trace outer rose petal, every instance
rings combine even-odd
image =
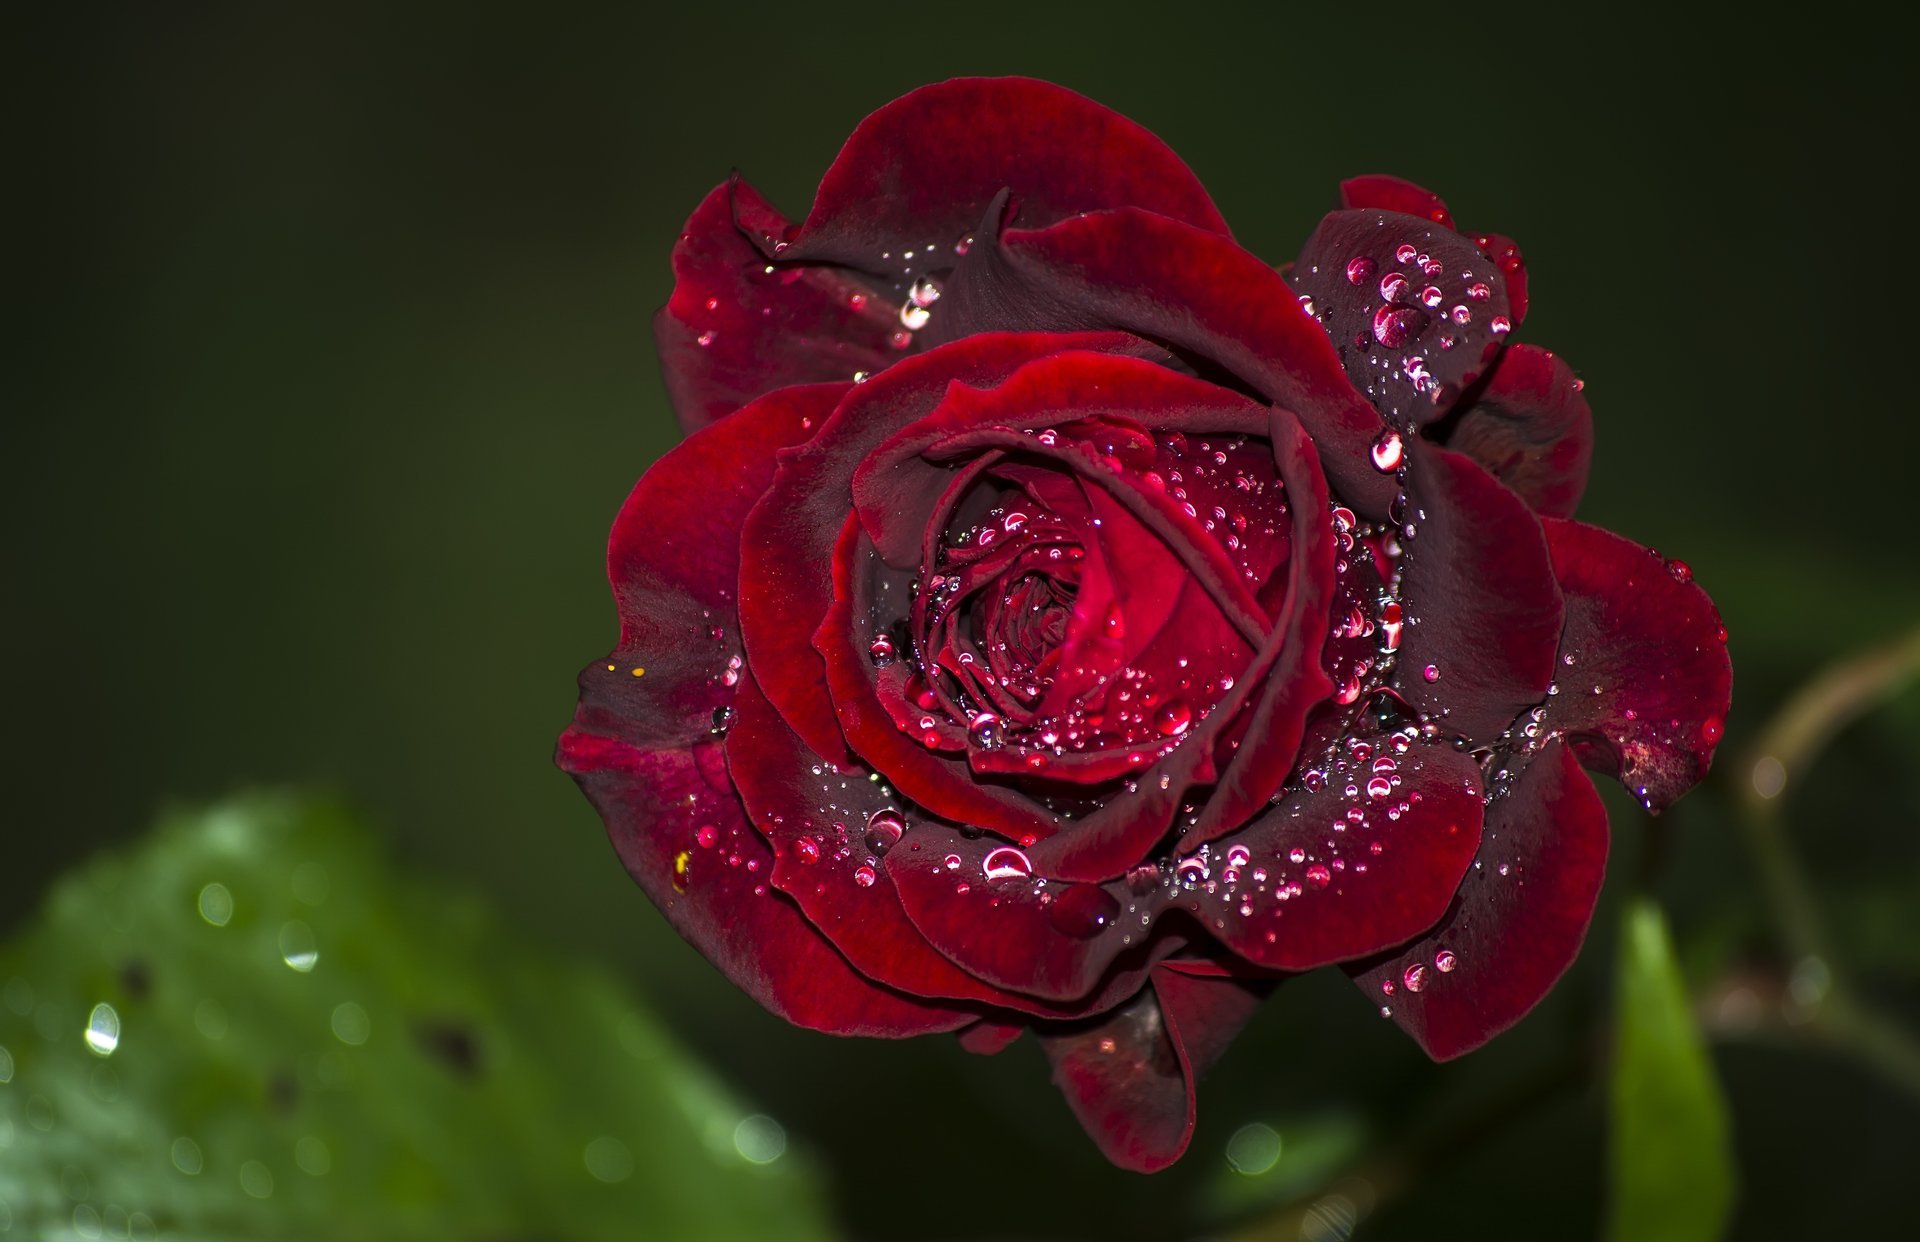
[[[1066,1031],[1039,1031],[1039,1040],[1054,1066],[1054,1078],[1081,1124],[1113,1163],[1136,1172],[1156,1172],[1174,1163],[1186,1150],[1195,1122],[1194,1083],[1252,1015],[1271,989],[1270,983],[1192,976],[1163,966],[1154,968],[1153,987],[1103,1020]]]
[[[688,433],[726,416],[751,400],[779,387],[824,381],[848,381],[859,371],[875,371],[900,358],[890,339],[900,328],[896,306],[884,295],[840,271],[823,267],[769,272],[766,259],[746,230],[777,232],[787,224],[750,186],[736,179],[713,190],[691,216],[673,253],[675,291],[654,322],[664,380],[681,426]]]
[[[1592,415],[1572,370],[1558,356],[1528,343],[1511,346],[1502,356],[1484,390],[1459,413],[1458,420],[1444,440],[1448,447],[1475,459],[1543,516],[1568,517],[1574,512],[1586,485],[1592,450]]]
[[[1608,848],[1608,828],[1603,803],[1579,764],[1558,740],[1552,740],[1534,757],[1508,792],[1491,801],[1480,853],[1445,918],[1429,935],[1383,958],[1348,969],[1364,992],[1391,1011],[1391,1017],[1435,1059],[1445,1060],[1473,1050],[1518,1021],[1538,1003],[1577,956],[1601,887]]]
[[[773,450],[804,436],[803,422],[830,409],[840,390],[836,387],[786,390],[691,438],[659,461],[638,483],[614,525],[608,568],[622,616],[622,641],[613,655],[586,668],[575,722],[561,737],[557,760],[578,782],[602,815],[622,861],[677,930],[761,1005],[799,1025],[844,1034],[902,1036],[957,1028],[976,1015],[891,992],[862,978],[781,896],[754,890],[772,863],[771,853],[747,823],[713,735],[714,719],[735,697],[725,675],[738,653],[729,624],[739,525],[773,475]],[[741,857],[740,867],[720,865],[725,853]],[[700,849],[701,835],[712,834],[716,849]],[[721,640],[710,637],[717,621],[725,626]]]
[[[1414,442],[1407,505],[1417,533],[1408,543],[1401,592],[1415,618],[1405,629],[1396,667],[1395,689],[1425,715],[1438,717],[1443,728],[1481,744],[1495,739],[1523,711],[1543,701],[1554,674],[1564,609],[1539,522],[1521,500],[1464,455]]]
[[[1291,287],[1308,297],[1351,381],[1396,426],[1437,420],[1489,370],[1514,322],[1504,284],[1494,265],[1466,238],[1424,216],[1370,209],[1329,212],[1304,246],[1288,277]]]
[[[1153,133],[1107,108],[1053,83],[1023,78],[959,78],[915,90],[868,116],[853,133],[822,180],[811,211],[783,258],[821,259],[870,271],[910,271],[904,251],[920,249],[919,270],[953,266],[955,245],[973,231],[997,193],[1010,188],[1022,223],[1036,228],[1086,211],[1133,205],[1224,236],[1227,226],[1189,167]]]
[[[1372,208],[1422,217],[1459,231],[1450,212],[1439,196],[1411,182],[1388,175],[1366,175],[1341,182],[1341,204],[1349,209]],[[1498,234],[1473,235],[1474,244],[1498,266],[1506,282],[1512,321],[1518,327],[1527,311],[1526,275],[1523,259],[1512,240]]]
[[[997,989],[960,969],[929,945],[909,920],[890,876],[877,857],[891,850],[916,851],[925,848],[918,809],[898,807],[861,769],[840,773],[803,745],[747,677],[740,683],[735,718],[725,744],[729,769],[756,828],[774,845],[774,864],[759,873],[792,899],[807,917],[857,969],[878,982],[914,996],[976,1002],[1050,1018],[1072,1018],[1103,1009],[1138,990],[1145,978],[1145,961],[1119,968],[1077,1004],[1053,1005]],[[905,830],[898,841],[878,852],[868,843],[875,814],[887,815]]]
[[[976,245],[945,295],[931,331],[1119,329],[1172,345],[1232,374],[1264,397],[1295,414],[1320,448],[1328,477],[1347,504],[1373,517],[1383,513],[1397,491],[1394,481],[1373,468],[1368,453],[1385,428],[1379,414],[1353,389],[1322,328],[1301,310],[1284,277],[1229,239],[1145,211],[1119,209],[1078,216],[1040,230],[1009,230],[998,246]]]
[[[1682,562],[1665,562],[1655,553],[1611,532],[1577,522],[1542,518],[1567,605],[1560,693],[1550,701],[1544,723],[1549,732],[1561,735],[1588,768],[1616,776],[1651,810],[1662,810],[1704,777],[1722,733],[1731,695],[1731,667],[1718,612]]]

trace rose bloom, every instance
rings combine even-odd
[[[1009,78],[953,81],[915,91],[866,118],[841,151],[798,227],[736,178],[700,203],[672,255],[677,286],[656,327],[668,388],[687,438],[641,477],[613,526],[608,567],[622,626],[617,647],[588,667],[558,757],[602,814],[620,858],[677,930],[747,993],[794,1024],[839,1034],[896,1037],[948,1031],[983,1053],[1033,1031],[1070,1106],[1110,1160],[1149,1171],[1178,1159],[1194,1127],[1194,1082],[1285,975],[1333,965],[1436,1059],[1473,1050],[1531,1010],[1577,954],[1603,878],[1608,822],[1584,767],[1618,777],[1650,810],[1664,807],[1703,776],[1730,702],[1725,629],[1685,565],[1571,518],[1589,467],[1592,422],[1580,382],[1557,355],[1520,342],[1528,274],[1512,241],[1458,229],[1439,197],[1393,177],[1353,179],[1291,266],[1277,270],[1237,245],[1191,170],[1145,129],[1059,86]]]

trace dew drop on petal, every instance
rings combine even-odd
[[[986,879],[993,880],[1027,877],[1032,873],[1031,860],[1020,850],[1009,847],[1001,847],[990,852],[983,861],[983,869]]]
[[[1457,956],[1450,950],[1443,948],[1436,953],[1434,961],[1435,968],[1442,973],[1450,973],[1457,964]]]
[[[1404,459],[1404,443],[1399,433],[1390,429],[1382,434],[1374,443],[1371,450],[1371,459],[1375,468],[1384,473],[1391,473],[1399,468]]]
[[[1102,887],[1091,884],[1073,884],[1060,893],[1048,907],[1049,921],[1054,928],[1066,935],[1082,939],[1091,938],[1110,926],[1121,910],[1119,901]]]
[[[1374,260],[1365,256],[1356,256],[1346,264],[1346,277],[1353,286],[1364,286],[1373,276],[1377,269]]]
[[[1402,981],[1407,991],[1413,993],[1417,993],[1423,990],[1427,979],[1427,969],[1424,964],[1416,963],[1406,968],[1402,977]]]

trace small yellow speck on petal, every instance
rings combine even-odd
[[[681,850],[673,858],[673,886],[677,891],[685,892],[687,888],[691,856],[691,850]]]
[[[632,675],[635,677],[642,677],[645,673],[645,668],[636,666],[632,670]]]
[[[615,671],[617,666],[615,664],[609,663],[606,667],[609,672]]]

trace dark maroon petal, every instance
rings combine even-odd
[[[1370,208],[1416,216],[1459,231],[1448,209],[1439,196],[1411,182],[1389,175],[1370,175],[1351,179],[1341,184],[1342,205],[1349,209]],[[1517,327],[1525,317],[1527,306],[1525,261],[1511,239],[1498,234],[1476,234],[1472,236],[1475,246],[1495,264],[1506,283],[1512,323]]]
[[[1045,1017],[1068,1018],[1097,1010],[1138,987],[1146,965],[1121,972],[1076,1004],[1050,1004],[998,989],[961,970],[927,943],[909,920],[884,859],[896,851],[910,854],[939,848],[945,839],[945,825],[929,840],[922,811],[897,802],[860,767],[841,770],[804,747],[748,677],[741,681],[725,746],[727,765],[752,822],[773,846],[774,863],[758,874],[794,901],[809,920],[858,970],[877,982],[914,996],[989,1004]]]
[[[997,193],[1010,189],[1020,221],[1035,228],[1087,211],[1124,206],[1143,208],[1221,235],[1228,229],[1192,170],[1150,131],[1077,93],[1047,82],[1020,78],[959,78],[918,89],[871,114],[859,125],[823,178],[807,220],[783,256],[828,261],[870,271],[899,272],[949,267]]]
[[[682,428],[690,432],[718,420],[765,393],[788,385],[850,380],[860,371],[874,372],[898,359],[899,307],[844,272],[825,267],[774,270],[743,227],[776,232],[786,224],[748,185],[736,179],[713,190],[691,216],[673,253],[675,292],[655,320],[655,335],[667,390]]]
[[[1579,764],[1558,740],[1549,740],[1508,790],[1491,800],[1479,854],[1443,922],[1424,937],[1386,957],[1348,968],[1360,987],[1436,1060],[1446,1060],[1477,1048],[1518,1021],[1540,1001],[1578,954],[1601,887],[1608,849],[1608,827],[1603,803]]]
[[[1352,387],[1323,330],[1302,311],[1284,277],[1229,239],[1151,213],[1121,208],[1072,218],[1041,230],[1013,230],[958,272],[942,306],[947,331],[1118,329],[1167,343],[1235,376],[1268,400],[1295,413],[1315,441],[1335,490],[1353,507],[1373,517],[1383,513],[1397,490],[1393,480],[1372,467],[1369,450],[1385,429],[1380,416]]]
[[[971,836],[932,823],[916,831],[918,850],[894,849],[884,861],[910,919],[923,937],[964,971],[996,987],[1060,1004],[1087,998],[1122,955],[1137,961],[1151,938],[1133,910],[1141,908],[1123,884],[1081,885],[1041,882],[1027,853],[992,837]]]
[[[1410,614],[1398,656],[1394,686],[1405,699],[1448,733],[1482,745],[1501,735],[1522,711],[1542,702],[1552,681],[1565,611],[1539,520],[1521,499],[1467,457],[1420,442],[1411,443],[1407,517],[1416,534],[1407,540],[1401,595]]]
[[[1193,913],[1214,937],[1249,964],[1294,973],[1376,952],[1422,932],[1442,916],[1481,839],[1481,784],[1476,761],[1442,743],[1419,742],[1396,754],[1383,734],[1347,742],[1274,806],[1247,827],[1181,862],[1169,900]]]
[[[1139,1172],[1156,1172],[1174,1163],[1186,1150],[1195,1122],[1194,1083],[1256,1010],[1269,988],[1262,984],[1197,977],[1156,968],[1152,987],[1101,1021],[1062,1030],[1037,1032],[1054,1069],[1054,1079],[1086,1131],[1115,1165]]]
[[[906,1035],[957,1028],[977,1015],[899,995],[863,979],[764,879],[773,857],[753,831],[727,774],[716,731],[731,706],[740,663],[731,604],[740,523],[773,475],[773,451],[802,437],[805,418],[831,403],[833,389],[801,388],[779,393],[692,437],[654,465],[632,492],[613,528],[608,568],[621,614],[621,641],[614,653],[584,670],[576,719],[560,740],[557,762],[576,779],[600,812],[622,861],[678,932],[756,1000],[796,1024],[843,1034]]]
[[[1513,325],[1512,310],[1497,266],[1466,238],[1429,218],[1371,208],[1328,213],[1305,245],[1287,280],[1307,300],[1353,383],[1391,423],[1403,426],[1436,420],[1490,368]]]
[[[1520,343],[1505,350],[1484,390],[1462,411],[1445,441],[1448,447],[1472,457],[1543,516],[1567,517],[1574,513],[1587,481],[1592,449],[1592,416],[1578,380],[1562,359],[1536,346]]]
[[[976,1055],[989,1056],[996,1055],[1017,1040],[1027,1029],[1025,1025],[999,1022],[989,1019],[982,1020],[957,1032],[957,1037],[963,1048]]]
[[[1411,182],[1389,175],[1375,174],[1361,176],[1342,181],[1340,188],[1342,206],[1348,209],[1375,209],[1420,217],[1449,228],[1455,227],[1447,206],[1438,195]]]
[[[1704,591],[1691,581],[1691,569],[1610,532],[1580,522],[1542,519],[1568,609],[1557,695],[1550,700],[1544,723],[1550,733],[1563,734],[1574,753],[1590,768],[1616,777],[1651,810],[1661,810],[1704,777],[1723,732],[1731,694],[1731,667],[1719,614]]]

